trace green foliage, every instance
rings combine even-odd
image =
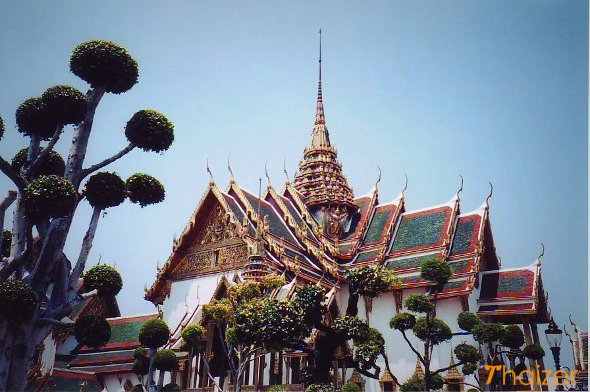
[[[413,333],[422,341],[426,341],[429,336],[432,344],[436,345],[440,343],[451,339],[452,333],[450,329],[446,323],[440,319],[434,318],[431,323],[430,334],[428,330],[427,319],[426,317],[419,317],[416,321],[416,323],[412,329]]]
[[[107,320],[104,317],[96,315],[82,316],[74,325],[74,335],[77,341],[87,346],[94,348],[100,347],[106,344],[111,337],[111,327]]]
[[[12,323],[18,324],[31,319],[35,311],[37,304],[37,299],[35,294],[29,285],[19,280],[10,278],[0,284],[0,320],[6,320]]]
[[[434,284],[442,287],[449,279],[451,276],[451,269],[449,264],[447,261],[436,258],[430,258],[422,261],[421,264],[421,270],[420,274],[421,278]]]
[[[481,319],[475,313],[464,311],[459,314],[457,318],[459,328],[467,332],[471,332],[474,327],[482,323]]]
[[[300,314],[288,302],[275,299],[264,299],[260,301],[246,303],[235,310],[235,333],[236,339],[240,344],[262,346],[270,351],[277,351],[282,349],[289,340],[296,338],[301,338],[307,336],[310,331],[308,327],[301,323]]]
[[[148,354],[148,350],[146,348],[142,347],[139,347],[134,350],[134,354],[133,355],[134,359],[140,359],[147,358]]]
[[[445,385],[445,381],[443,377],[441,375],[437,374],[432,374],[430,380],[430,389],[433,390],[440,390]]]
[[[522,350],[522,354],[529,359],[538,360],[544,357],[545,356],[545,352],[544,350],[540,345],[536,344],[527,344]]]
[[[1,116],[0,119],[0,138],[1,140],[5,132],[5,127],[4,122]]]
[[[8,230],[3,230],[2,235],[2,237],[0,243],[0,256],[3,257],[9,257],[10,255],[12,240],[12,233]]]
[[[335,319],[333,323],[333,327],[336,332],[342,335],[344,339],[363,339],[367,334],[369,330],[369,326],[366,322],[355,316],[343,316]]]
[[[145,392],[145,390],[142,384],[137,384],[132,387],[131,392]]]
[[[125,135],[129,141],[145,151],[150,151],[159,152],[167,150],[174,140],[174,128],[172,123],[162,114],[154,110],[141,110],[134,114],[127,124],[125,130]]]
[[[182,331],[181,336],[187,346],[193,350],[193,352],[204,352],[205,348],[205,342],[203,341],[206,331],[204,327],[200,325],[196,324],[191,324]]]
[[[524,335],[522,331],[518,325],[508,325],[504,327],[504,332],[500,338],[500,344],[506,347],[513,349],[517,349],[521,347],[525,343],[525,339]]]
[[[463,365],[461,370],[464,375],[470,375],[476,372],[478,368],[478,365],[475,363],[467,363]]]
[[[149,372],[149,359],[145,358],[140,358],[142,359],[135,359],[133,362],[132,368],[131,372],[135,374],[140,376],[147,375]]]
[[[174,383],[169,383],[164,386],[163,385],[162,391],[181,391],[181,387],[178,384]]]
[[[227,342],[232,345],[238,345],[239,343],[237,335],[237,332],[235,327],[230,327],[226,329],[226,332],[225,337]]]
[[[178,363],[176,355],[173,350],[167,349],[164,349],[157,351],[154,357],[153,362],[155,368],[162,371],[172,371],[178,369]]]
[[[410,379],[405,382],[401,384],[400,389],[401,392],[410,392],[423,391],[424,389],[424,381],[422,380]]]
[[[72,72],[95,88],[103,88],[108,92],[118,94],[126,91],[132,88],[138,82],[138,64],[124,48],[112,42],[95,40],[86,42],[79,45],[75,48],[70,59],[70,68]]]
[[[215,300],[208,304],[203,305],[203,318],[206,320],[210,320],[220,326],[225,325],[230,322],[233,318],[233,308],[229,300],[225,298],[221,300]]]
[[[65,85],[59,85],[48,88],[42,95],[41,98],[49,111],[55,123],[63,125],[70,124],[78,124],[83,121],[87,111],[88,103],[86,96],[74,87]]]
[[[464,362],[468,362],[475,363],[481,359],[478,349],[475,347],[466,343],[461,343],[454,348],[455,355],[459,361]]]
[[[413,314],[406,312],[397,313],[391,320],[389,324],[390,328],[395,329],[401,331],[405,331],[414,327],[416,323],[416,318]]]
[[[353,340],[354,342],[354,360],[360,364],[362,368],[368,369],[376,362],[379,355],[384,351],[385,341],[381,333],[376,328],[369,328],[366,334]]]
[[[36,178],[42,175],[52,175],[63,176],[65,171],[65,163],[60,154],[52,150],[49,153],[37,167],[34,173],[32,173],[32,178]],[[20,173],[21,169],[27,160],[28,148],[23,148],[12,158],[11,167],[18,173]],[[42,148],[39,148],[39,152],[41,152]]]
[[[102,297],[114,297],[119,293],[123,285],[122,278],[115,268],[105,264],[101,264],[93,267],[84,274],[84,290],[88,292],[95,289],[98,291],[98,295]]]
[[[286,388],[281,385],[274,385],[265,390],[268,392],[286,392],[287,390]]]
[[[165,190],[162,184],[155,178],[149,175],[141,173],[136,173],[127,179],[126,184],[129,199],[134,203],[140,204],[141,208],[147,205],[159,203],[165,199]]]
[[[366,265],[359,268],[347,271],[346,278],[348,280],[350,293],[354,295],[359,295],[371,298],[375,298],[381,294],[392,289],[396,282],[393,272],[385,269],[381,266],[375,265]]]
[[[322,383],[320,384],[311,384],[306,387],[305,392],[332,392],[335,390],[334,389],[331,384],[327,383]]]
[[[481,343],[491,343],[498,340],[502,337],[504,330],[503,325],[498,323],[481,323],[472,328],[471,332],[475,340]]]
[[[167,325],[163,320],[159,319],[153,319],[145,322],[140,329],[139,334],[139,340],[142,345],[149,348],[157,348],[163,346],[168,341],[170,333],[169,329]]]
[[[264,291],[265,290],[271,291],[279,288],[284,286],[286,284],[285,279],[283,276],[279,276],[275,274],[269,274],[264,276],[263,276],[260,282],[261,287]]]
[[[239,303],[250,301],[261,296],[261,288],[260,284],[254,281],[245,281],[235,286],[235,291],[236,301]]]
[[[406,299],[405,304],[406,308],[411,311],[421,313],[427,313],[434,310],[434,305],[425,295],[419,294],[412,294]]]
[[[84,195],[90,204],[94,207],[101,209],[117,206],[123,202],[127,196],[126,185],[124,181],[115,173],[105,172],[100,172],[90,177],[90,178],[86,184]]]
[[[348,382],[344,384],[341,389],[341,392],[361,392],[361,388],[356,384],[351,382]]]
[[[25,135],[29,136],[36,135],[43,140],[47,140],[51,139],[58,125],[44,101],[39,97],[29,98],[19,105],[16,111],[16,123],[19,131]]]
[[[316,325],[320,323],[327,311],[325,304],[325,293],[322,287],[315,285],[307,284],[296,288],[295,296],[293,300],[294,304],[300,308],[303,315],[303,322],[304,322],[310,325]]]
[[[58,218],[66,216],[73,212],[77,198],[77,194],[71,182],[62,177],[53,175],[41,176],[34,180],[26,187],[25,192],[26,211],[28,216],[33,219],[54,218]]]

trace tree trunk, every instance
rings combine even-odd
[[[150,362],[149,362],[148,383],[148,391],[150,392],[154,392],[156,391],[156,387],[155,382],[153,376],[154,371],[153,362],[154,357],[157,349],[151,348],[149,350],[149,358]]]

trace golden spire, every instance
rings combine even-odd
[[[424,372],[421,365],[420,359],[417,357],[415,369],[414,373],[412,376],[413,379],[420,379],[424,378]]]
[[[321,28],[319,31],[319,68],[318,93],[316,107],[316,113],[313,131],[312,134],[312,139],[311,148],[330,147],[329,133],[325,123],[325,118],[323,102],[322,87],[322,65]]]

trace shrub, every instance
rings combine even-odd
[[[459,327],[463,330],[471,333],[472,329],[476,326],[482,323],[481,319],[474,313],[466,311],[459,313],[457,320]]]
[[[367,265],[359,268],[350,270],[345,274],[348,281],[350,293],[354,295],[360,295],[371,298],[374,298],[391,289],[395,283],[393,272],[376,265]]]
[[[164,385],[162,389],[162,391],[181,391],[181,387],[177,384],[175,383],[169,383],[165,385]]]
[[[23,133],[24,135],[31,136],[35,135],[44,140],[48,140],[51,139],[58,125],[44,102],[39,96],[35,98],[29,98],[19,105],[16,112],[16,122],[19,132]]]
[[[73,73],[94,87],[104,88],[108,92],[118,94],[126,91],[132,88],[138,82],[138,64],[124,48],[112,42],[95,40],[82,43],[75,48],[70,59],[70,68]]]
[[[55,123],[64,125],[69,124],[78,124],[83,121],[87,111],[88,103],[85,95],[74,87],[65,85],[59,85],[47,89],[42,95],[41,98],[49,111]]]
[[[341,392],[361,392],[361,388],[356,384],[351,382],[346,382],[342,387]]]
[[[182,331],[181,336],[187,346],[191,348],[195,352],[203,352],[205,348],[203,340],[206,331],[204,327],[200,325],[195,324],[191,324]]]
[[[134,114],[127,124],[125,130],[125,135],[129,141],[145,151],[150,151],[159,152],[167,150],[174,140],[174,131],[173,124],[162,114],[154,110],[141,110]]]
[[[155,178],[149,175],[141,173],[136,173],[127,179],[126,183],[129,199],[134,203],[140,204],[141,207],[151,204],[159,203],[165,199],[165,190],[162,184]]]
[[[424,390],[424,380],[419,380],[411,379],[401,384],[400,389],[401,392],[413,392],[420,391]]]
[[[411,329],[415,326],[416,322],[416,318],[413,314],[405,312],[398,313],[391,319],[389,324],[390,328],[395,329],[401,331],[405,331]]]
[[[137,384],[132,387],[131,392],[144,392],[145,390],[142,384]]]
[[[529,359],[538,360],[544,357],[545,356],[545,352],[543,348],[539,345],[535,344],[527,344],[522,350],[522,354]]]
[[[134,359],[142,359],[147,358],[148,354],[148,350],[147,349],[142,347],[139,347],[134,350],[134,354],[133,355]]]
[[[131,372],[135,374],[140,376],[147,375],[149,372],[149,359],[145,358],[146,359],[135,359],[133,362],[132,368]]]
[[[412,294],[406,299],[405,304],[408,310],[415,312],[422,313],[428,313],[434,309],[434,305],[425,295],[419,294]]]
[[[26,210],[29,217],[33,219],[54,218],[64,217],[72,212],[75,206],[77,199],[77,194],[71,182],[64,178],[56,175],[50,175],[48,176],[41,176],[31,182],[25,189],[25,196]]]
[[[0,243],[0,256],[3,257],[9,257],[10,255],[12,240],[12,233],[8,230],[3,230],[2,235],[2,237]]]
[[[341,334],[345,339],[362,339],[363,336],[366,336],[369,330],[369,325],[364,321],[357,317],[349,316],[343,316],[335,319],[333,323],[333,327],[337,333]]]
[[[463,365],[461,370],[464,375],[470,375],[474,373],[478,368],[477,364],[475,363],[467,363]]]
[[[164,371],[172,371],[177,369],[178,365],[177,357],[173,350],[168,349],[164,349],[156,352],[153,361],[154,367],[159,370]]]
[[[74,325],[74,334],[77,341],[89,347],[97,348],[106,344],[111,339],[111,326],[105,318],[97,315],[82,316]]]
[[[442,287],[449,279],[451,276],[451,269],[449,264],[447,261],[436,258],[430,258],[421,262],[421,278]]]
[[[293,301],[301,310],[303,314],[303,322],[313,325],[319,324],[322,320],[327,310],[324,304],[325,298],[325,292],[321,286],[307,284],[302,286],[297,287],[294,300]]]
[[[103,209],[116,206],[122,203],[126,197],[126,184],[116,173],[100,172],[90,177],[90,178],[86,184],[84,194],[89,203],[96,208]]]
[[[19,280],[10,278],[0,284],[0,319],[7,320],[13,323],[21,323],[30,320],[34,314],[37,303],[37,298],[30,286]]]
[[[497,323],[481,323],[472,328],[472,333],[475,340],[481,343],[490,343],[498,340],[503,334],[504,328],[501,324]]]
[[[504,327],[504,332],[500,338],[500,344],[501,344],[512,349],[517,349],[521,347],[525,342],[524,334],[518,325],[508,325]]]
[[[43,175],[52,175],[63,176],[65,171],[65,162],[59,153],[52,150],[49,153],[37,167],[37,169],[32,173],[32,178],[36,178]],[[27,160],[28,148],[23,148],[12,158],[11,167],[18,173],[20,173],[21,169]],[[42,148],[39,148],[39,152],[41,152]]]
[[[452,338],[452,333],[448,325],[441,320],[434,317],[431,324],[430,338],[431,342],[435,345],[448,340]],[[414,333],[420,340],[424,341],[428,338],[429,334],[427,326],[427,321],[426,317],[419,317],[416,321],[416,323],[412,329]]]
[[[163,346],[168,341],[170,333],[169,329],[167,325],[163,320],[159,319],[153,319],[145,322],[140,329],[139,334],[139,340],[142,345],[149,348],[157,348]]]
[[[84,274],[84,289],[87,291],[97,290],[100,297],[115,297],[120,291],[123,284],[121,276],[113,267],[103,264],[93,267]]]
[[[454,348],[455,355],[459,361],[464,362],[469,362],[474,363],[480,360],[480,355],[478,349],[475,347],[465,343],[461,343]]]

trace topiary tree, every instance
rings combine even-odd
[[[464,333],[453,333],[450,327],[442,320],[436,317],[436,309],[438,296],[451,276],[451,270],[447,261],[436,258],[430,258],[422,261],[420,274],[421,278],[431,283],[429,295],[419,294],[409,295],[405,301],[405,306],[409,312],[398,312],[390,321],[390,327],[400,332],[411,349],[424,367],[424,378],[410,378],[399,387],[401,391],[419,390],[437,390],[442,388],[446,382],[440,374],[455,367],[466,366],[468,370],[475,366],[480,359],[480,354],[476,347],[464,343],[457,345],[454,349],[454,354],[458,362],[447,367],[438,369],[431,369],[433,347],[450,340],[455,335]],[[472,330],[482,323],[477,315],[467,312],[460,313],[457,320],[460,327],[466,330]],[[407,336],[409,330],[423,343],[423,350],[419,350]]]
[[[158,348],[163,346],[167,343],[170,336],[170,331],[165,321],[161,319],[153,319],[145,322],[140,329],[138,338],[141,344],[149,349],[148,358],[149,362],[148,375],[149,390],[152,391],[157,389],[153,376],[153,372],[155,367],[155,358]],[[136,353],[138,357],[140,353]]]
[[[74,335],[77,341],[89,347],[97,348],[106,344],[111,337],[111,327],[107,320],[103,317],[96,315],[82,316],[74,325]]]
[[[92,337],[83,332],[90,320],[81,320],[74,326],[61,321],[85,298],[93,295],[114,296],[122,287],[120,276],[110,267],[102,266],[83,274],[102,211],[120,204],[129,196],[131,201],[144,206],[162,201],[164,197],[164,188],[155,178],[144,174],[133,176],[126,182],[114,173],[105,172],[95,173],[138,147],[146,151],[164,152],[174,140],[173,124],[162,114],[152,110],[142,110],[132,115],[124,130],[130,143],[117,153],[98,163],[87,165],[86,156],[96,110],[105,93],[121,94],[131,88],[138,82],[138,65],[126,49],[112,42],[95,40],[83,43],[75,48],[70,59],[70,70],[91,86],[86,94],[71,86],[59,85],[48,88],[39,96],[24,100],[16,110],[16,128],[28,141],[9,163],[0,156],[0,170],[11,180],[15,187],[0,204],[0,233],[4,228],[4,214],[11,204],[15,206],[10,236],[3,235],[0,269],[0,301],[7,301],[1,309],[0,330],[6,333],[0,341],[0,390],[25,390],[28,367],[38,345],[58,326],[74,328],[81,340],[94,345],[105,341],[106,334]],[[89,202],[93,212],[77,258],[71,261],[63,251],[77,207],[84,200]],[[65,161],[53,148],[62,137],[64,128],[71,125],[74,129],[68,147],[69,153]],[[78,292],[79,280],[84,274],[86,294]],[[4,121],[0,119],[0,139],[5,131]],[[16,310],[10,314],[3,311],[11,307]]]
[[[159,374],[157,386],[157,390],[162,390],[165,372],[170,372],[178,369],[178,363],[176,355],[174,351],[169,349],[163,349],[158,351],[157,351],[153,359],[153,366],[159,370]]]

